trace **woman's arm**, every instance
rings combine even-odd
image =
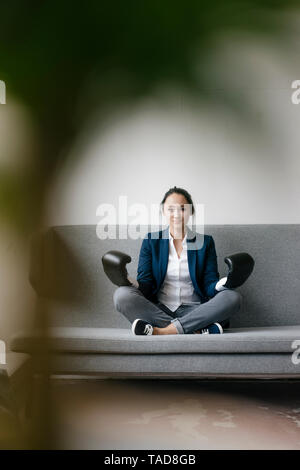
[[[153,276],[152,265],[152,254],[150,245],[150,241],[147,233],[147,237],[143,239],[139,257],[138,267],[137,274],[137,281],[139,285],[139,289],[144,295],[147,298],[151,297],[152,293],[155,288],[155,281]]]
[[[217,257],[214,240],[211,235],[207,250],[206,259],[203,277],[203,284],[204,290],[206,295],[211,298],[215,296],[217,292],[215,288],[220,276],[219,275],[217,261]]]

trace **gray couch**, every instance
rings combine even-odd
[[[96,235],[96,226],[90,225],[52,227],[33,238],[30,274],[30,280],[37,293],[37,312],[48,321],[50,327],[47,341],[51,354],[51,372],[58,374],[95,375],[111,377],[210,378],[232,377],[277,378],[300,378],[300,364],[291,358],[296,356],[294,340],[300,340],[300,225],[213,225],[205,227],[205,233],[210,234],[214,237],[217,252],[220,277],[226,275],[227,267],[223,261],[224,256],[242,251],[250,252],[256,262],[252,275],[239,290],[243,297],[243,306],[237,315],[231,318],[230,328],[222,335],[198,335],[136,336],[132,334],[129,321],[114,309],[113,294],[117,287],[110,283],[103,271],[101,259],[103,254],[112,249],[117,249],[131,255],[132,261],[127,267],[130,276],[136,278],[138,258],[142,239],[100,240]],[[34,356],[38,349],[40,331],[38,322],[35,332],[19,332],[12,338],[11,347],[13,351]]]

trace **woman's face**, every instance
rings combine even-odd
[[[192,214],[192,208],[191,206],[183,195],[175,193],[169,195],[166,200],[163,207],[163,212],[168,221],[169,225],[173,232],[183,230],[184,234],[184,226],[187,224],[191,214]]]

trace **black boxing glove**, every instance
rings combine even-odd
[[[105,273],[112,283],[118,286],[130,286],[134,285],[138,287],[138,282],[128,277],[128,273],[126,268],[126,264],[131,262],[131,257],[126,254],[116,250],[112,250],[103,255],[102,260],[103,268]]]
[[[223,290],[227,288],[236,288],[244,284],[252,272],[254,267],[254,259],[247,253],[242,252],[231,255],[224,258],[224,262],[228,265],[229,271],[227,277],[220,279],[217,284],[215,288],[219,291]]]

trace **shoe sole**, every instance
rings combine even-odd
[[[222,325],[216,322],[213,323],[215,324],[219,327],[220,331],[220,334],[223,334],[223,329]]]
[[[136,319],[132,324],[132,325],[131,329],[133,334],[136,335],[135,331],[135,327],[138,321],[140,321],[140,319]]]

